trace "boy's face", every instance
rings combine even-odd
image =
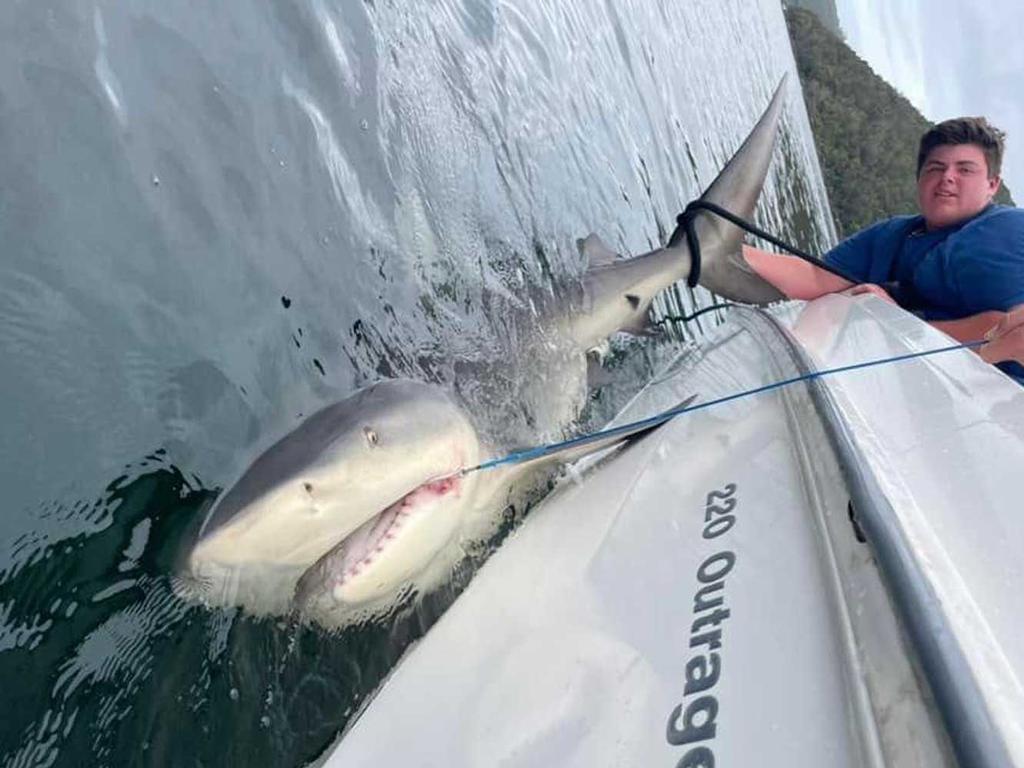
[[[936,229],[952,225],[972,217],[989,204],[999,187],[1000,181],[998,177],[989,178],[987,163],[982,148],[973,144],[941,145],[931,150],[922,166],[917,182],[919,207],[929,229]]]

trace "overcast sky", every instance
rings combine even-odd
[[[963,115],[982,115],[1007,132],[1007,149],[1002,175],[1019,205],[1024,205],[1024,29],[1024,0],[987,0],[981,4],[960,0],[837,0],[840,22],[850,46],[879,74],[911,101],[932,122]]]

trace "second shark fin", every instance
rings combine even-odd
[[[603,242],[597,234],[592,233],[585,238],[577,241],[577,247],[590,268],[607,266],[621,259],[620,255]]]

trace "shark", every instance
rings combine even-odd
[[[486,441],[457,397],[442,386],[413,380],[382,380],[318,411],[262,452],[214,503],[184,557],[186,592],[210,606],[239,606],[257,614],[297,615],[329,626],[381,612],[411,592],[425,593],[443,582],[470,542],[487,540],[511,500],[554,467],[642,436],[650,427],[570,446],[539,458],[471,472],[465,470],[509,449]],[[570,292],[569,309],[544,308],[540,321],[564,341],[570,359],[584,361],[587,353],[618,332],[649,333],[651,303],[660,292],[689,276],[694,262],[685,238],[674,236],[663,246],[634,258],[623,258],[592,234],[578,243],[590,266]],[[752,131],[701,197],[748,219],[753,215],[771,161],[784,102],[785,76]],[[694,221],[702,252],[702,284],[717,293],[752,303],[766,303],[783,297],[746,265],[740,253],[744,231],[725,220],[701,212]],[[563,375],[576,377],[586,364],[564,367]],[[568,391],[573,388],[554,381],[552,390]]]

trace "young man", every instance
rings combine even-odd
[[[1024,310],[1010,312],[1024,305],[1024,211],[991,203],[999,188],[1004,134],[982,118],[958,118],[942,122],[924,134],[919,146],[917,187],[920,216],[900,216],[879,222],[849,237],[823,257],[825,261],[862,280],[857,286],[799,259],[744,246],[743,257],[756,272],[790,298],[811,299],[830,292],[876,293],[915,313],[959,341],[978,340],[991,332],[991,342],[980,349],[981,356],[1024,383]]]

